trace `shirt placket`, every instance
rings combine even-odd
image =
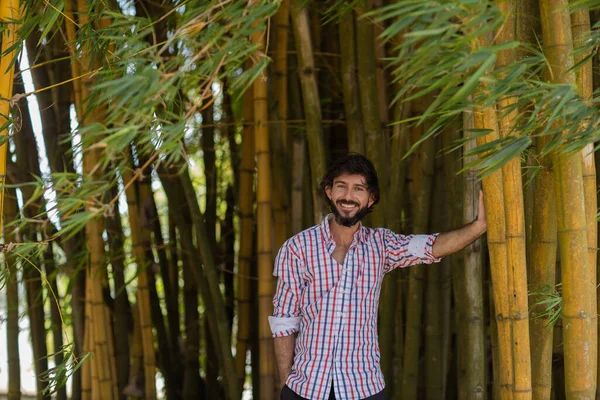
[[[343,368],[344,353],[348,351],[345,347],[346,343],[343,344],[341,332],[344,326],[344,322],[347,318],[348,306],[351,300],[351,288],[353,287],[357,269],[356,254],[357,243],[355,239],[349,248],[344,261],[344,265],[341,266],[340,278],[338,284],[338,290],[340,294],[340,308],[335,313],[334,323],[336,324],[333,330],[334,341],[333,354],[334,365],[333,372],[333,380],[340,382],[336,377]]]

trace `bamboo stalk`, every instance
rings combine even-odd
[[[378,175],[381,198],[380,204],[374,210],[371,217],[371,222],[374,228],[385,226],[385,217],[388,181],[387,137],[383,133],[380,108],[386,108],[388,104],[379,104],[379,96],[377,88],[376,56],[374,49],[374,29],[371,21],[365,18],[357,18],[356,23],[357,52],[360,56],[357,61],[361,111],[363,120],[365,147],[366,155],[373,163]],[[369,11],[371,4],[366,5],[365,11]],[[382,349],[382,352],[391,351],[391,349]]]
[[[8,370],[7,400],[21,400],[21,377],[19,341],[19,300],[16,256],[10,252],[5,254],[5,259],[9,275],[6,284],[6,293],[7,297],[6,308],[7,312],[6,319],[6,335]],[[5,243],[16,242],[17,240],[16,234],[14,229],[10,230],[5,225],[15,220],[19,214],[14,188],[7,193],[3,215],[5,216],[3,230],[4,239]]]
[[[483,183],[484,198],[488,227],[487,234],[488,238],[487,242],[489,249],[495,313],[495,319],[498,335],[498,365],[499,399],[513,399],[514,369],[512,355],[512,329],[511,325],[508,287],[507,254],[505,208],[502,170],[498,170],[484,178]],[[498,124],[495,108],[487,108],[483,110],[475,108],[474,115],[474,128],[479,129],[487,129],[491,132],[484,137],[477,138],[477,144],[482,145],[489,141],[498,139]]]
[[[273,224],[271,212],[272,193],[271,188],[271,167],[270,163],[269,134],[268,126],[264,123],[268,118],[268,104],[267,85],[265,80],[258,78],[253,85],[253,94],[255,133],[255,147],[257,174],[257,200],[258,246],[257,250],[258,272],[259,319],[258,323],[260,347],[260,369],[261,381],[260,385],[261,399],[269,400],[275,397],[276,386],[274,379],[275,367],[273,357],[273,346],[271,332],[268,322],[268,316],[272,314],[273,277],[272,272],[272,228]],[[260,49],[264,48],[264,40],[263,32],[252,35],[252,40]]]
[[[240,235],[239,242],[237,286],[238,286],[238,330],[236,346],[236,375],[242,383],[245,377],[246,355],[250,345],[251,309],[251,282],[250,277],[253,248],[253,210],[254,196],[246,195],[253,192],[254,174],[254,128],[249,124],[245,124],[243,129],[242,150],[240,173],[240,181],[239,192],[245,194],[238,197]],[[253,99],[252,91],[248,90],[244,98],[244,121],[252,121],[254,116]]]
[[[276,38],[275,43],[274,70],[274,92],[277,103],[277,111],[278,117],[281,122],[281,134],[282,146],[286,155],[289,151],[291,142],[288,131],[288,127],[286,122],[288,118],[288,81],[287,77],[288,65],[287,61],[288,53],[288,41],[290,13],[289,12],[290,4],[289,0],[282,0],[278,10],[274,17]]]
[[[453,284],[455,301],[457,334],[457,354],[458,398],[465,399],[481,400],[485,398],[485,353],[484,316],[483,264],[481,240],[479,239],[466,248],[461,264],[453,268]],[[477,217],[477,195],[481,187],[478,179],[476,170],[470,168],[465,174],[462,185],[464,195],[462,201],[461,223],[469,223]],[[464,112],[463,117],[463,129],[466,137],[474,126],[473,112]],[[467,155],[475,146],[475,140],[470,140],[465,144],[463,166],[473,162],[476,156]]]
[[[424,373],[425,377],[425,400],[437,400],[445,398],[444,382],[445,374],[443,351],[443,322],[444,316],[442,312],[443,300],[442,271],[448,269],[449,258],[445,258],[434,268],[428,268],[426,274],[425,319],[424,323],[425,331],[424,343],[425,347]],[[440,158],[435,158],[435,169],[431,194],[432,214],[432,226],[436,229],[444,229],[448,218],[447,207],[449,196],[443,169],[447,167]],[[439,147],[441,140],[439,136],[432,140]]]
[[[16,56],[16,48],[0,57],[0,126],[4,126],[10,113],[10,102],[13,92],[14,68],[9,68],[13,60]],[[3,31],[1,39],[1,48],[3,52],[7,49],[15,45],[19,39],[17,35],[18,21],[20,19],[19,0],[5,0],[0,3],[0,22],[5,23],[7,28]],[[0,193],[0,223],[1,225],[4,206],[4,184],[6,173],[7,152],[8,140],[8,126],[0,131]]]
[[[417,388],[419,369],[419,350],[421,346],[421,337],[422,313],[424,290],[425,270],[423,266],[412,266],[410,270],[407,304],[406,329],[403,371],[401,386],[401,391],[403,398],[408,400],[417,399]],[[413,232],[419,234],[427,232],[429,228],[429,222],[434,166],[435,141],[431,138],[422,143],[418,155],[419,159],[415,162],[416,170],[411,172],[420,178],[416,189]],[[416,138],[420,137],[427,128],[427,123],[413,128]]]
[[[356,59],[357,58],[356,49],[354,14],[349,12],[342,17],[338,25],[339,30],[341,57],[341,73],[343,94],[345,114],[347,123],[348,147],[348,151],[364,154],[364,139],[361,118],[361,110],[359,106]]]
[[[590,337],[592,348],[592,358],[590,362],[593,368],[592,373],[598,383],[598,369],[597,365],[598,355],[598,327],[596,283],[597,273],[596,269],[598,245],[597,230],[597,214],[598,206],[597,202],[596,171],[594,155],[594,144],[588,144],[581,152],[587,237],[587,254],[588,278],[583,283],[588,285],[585,290],[589,295],[589,306],[592,323]],[[590,14],[588,8],[578,8],[571,15],[571,24],[574,48],[582,47],[590,40],[591,32]],[[593,88],[592,60],[590,58],[577,69],[577,86],[578,92],[582,98],[588,100],[592,98]],[[573,56],[576,64],[582,62],[585,57],[589,56],[589,52],[583,53],[579,52]]]
[[[308,20],[308,12],[302,0],[291,0],[290,11],[295,42],[298,53],[298,68],[300,76],[303,103],[306,116],[306,132],[309,152],[311,188],[317,188],[321,178],[325,175],[326,163],[326,155],[322,132],[322,119],[318,87]],[[314,222],[319,223],[324,217],[321,197],[317,190],[313,190]]]
[[[503,183],[506,220],[506,233],[508,272],[508,287],[510,314],[512,321],[512,344],[514,374],[513,393],[513,399],[526,399],[531,398],[531,362],[529,337],[527,275],[524,200],[520,157],[516,156],[503,166]],[[496,2],[505,17],[505,22],[496,34],[496,43],[510,42],[516,39],[516,0],[504,0]],[[517,119],[517,110],[507,111],[517,100],[511,97],[502,97],[498,103],[499,116],[498,121],[501,137],[508,137],[514,135],[515,123]],[[496,67],[501,69],[516,61],[517,54],[515,48],[499,52]]]
[[[591,336],[597,329],[591,299],[587,251],[588,241],[581,153],[569,154],[555,152],[552,157],[555,174],[556,206],[558,221],[557,226],[561,260],[563,299],[563,314],[566,394],[568,398],[594,398],[596,389],[596,348]],[[574,62],[572,54],[573,46],[568,0],[540,0],[540,6],[544,52],[548,61],[549,77],[553,83],[576,84],[576,78],[572,68]]]
[[[92,381],[91,394],[92,398],[98,396],[103,399],[110,399],[115,397],[114,389],[116,385],[116,375],[110,357],[109,341],[113,339],[109,330],[108,315],[102,298],[102,282],[104,278],[104,242],[102,236],[104,228],[104,222],[102,217],[96,217],[88,222],[85,227],[86,237],[86,246],[90,255],[87,270],[87,287],[89,287],[91,320],[87,327],[90,331],[88,338],[88,343],[95,356],[92,368]],[[91,82],[88,78],[76,86],[76,108],[81,126],[87,126],[95,119],[101,120],[101,109],[94,113],[86,112],[83,108],[83,102],[89,95]],[[85,151],[83,157],[83,174],[88,177],[93,177],[100,157],[98,148],[89,151]],[[78,72],[92,67],[93,62],[90,58],[88,45],[83,45],[83,51],[81,60],[72,62],[73,76],[79,76]],[[78,0],[79,21],[81,25],[89,24],[88,5],[84,0]],[[86,202],[85,209],[89,212],[95,209],[94,199],[90,198]],[[74,27],[70,27],[68,33],[70,42],[74,43]],[[68,26],[73,24],[67,22]]]
[[[542,170],[538,173],[535,179],[534,206],[530,275],[531,291],[537,291],[546,285],[554,289],[555,283],[557,236],[555,195],[554,190],[554,175],[549,157],[540,158]],[[533,399],[550,399],[552,383],[552,363],[553,329],[548,323],[549,317],[542,317],[537,314],[544,312],[545,307],[535,304],[544,298],[540,296],[532,296],[532,319],[530,320],[531,350],[532,365],[536,365],[536,368],[532,368]],[[549,139],[543,137],[538,139],[537,148],[542,149]]]
[[[137,268],[137,301],[142,339],[142,347],[144,356],[145,398],[152,399],[156,399],[156,386],[155,382],[156,366],[156,362],[153,337],[148,273],[148,263],[145,252],[141,229],[139,202],[137,195],[139,191],[135,183],[126,187],[125,194],[127,199],[129,224],[130,228],[130,236],[133,253]],[[131,168],[124,168],[121,172],[124,182],[130,182],[133,178]],[[126,156],[131,159],[130,149],[128,147],[128,152]]]

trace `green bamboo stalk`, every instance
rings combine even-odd
[[[306,117],[306,133],[309,152],[311,188],[313,195],[313,202],[314,222],[318,223],[324,218],[322,200],[317,191],[312,189],[318,187],[320,181],[325,174],[326,164],[326,156],[321,123],[321,111],[312,43],[310,37],[310,30],[308,20],[308,11],[304,6],[303,0],[290,0],[290,11],[298,61],[298,69],[300,77],[304,110]]]

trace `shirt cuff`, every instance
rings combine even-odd
[[[408,252],[413,256],[428,262],[430,263],[439,262],[442,258],[438,258],[433,255],[433,245],[436,239],[439,234],[437,233],[432,235],[414,235],[410,241],[408,245]]]
[[[289,336],[297,332],[298,332],[300,323],[301,321],[301,317],[281,317],[269,316],[268,318],[272,333],[274,337],[280,337]]]

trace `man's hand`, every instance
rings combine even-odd
[[[480,190],[478,205],[478,214],[475,220],[461,228],[440,234],[434,243],[432,250],[435,257],[443,257],[452,254],[461,250],[473,242],[487,231],[487,226],[483,196],[483,192]]]
[[[485,211],[483,191],[481,189],[479,192],[478,207],[478,211],[477,218],[473,221],[481,231],[481,235],[487,231],[487,224]]]

